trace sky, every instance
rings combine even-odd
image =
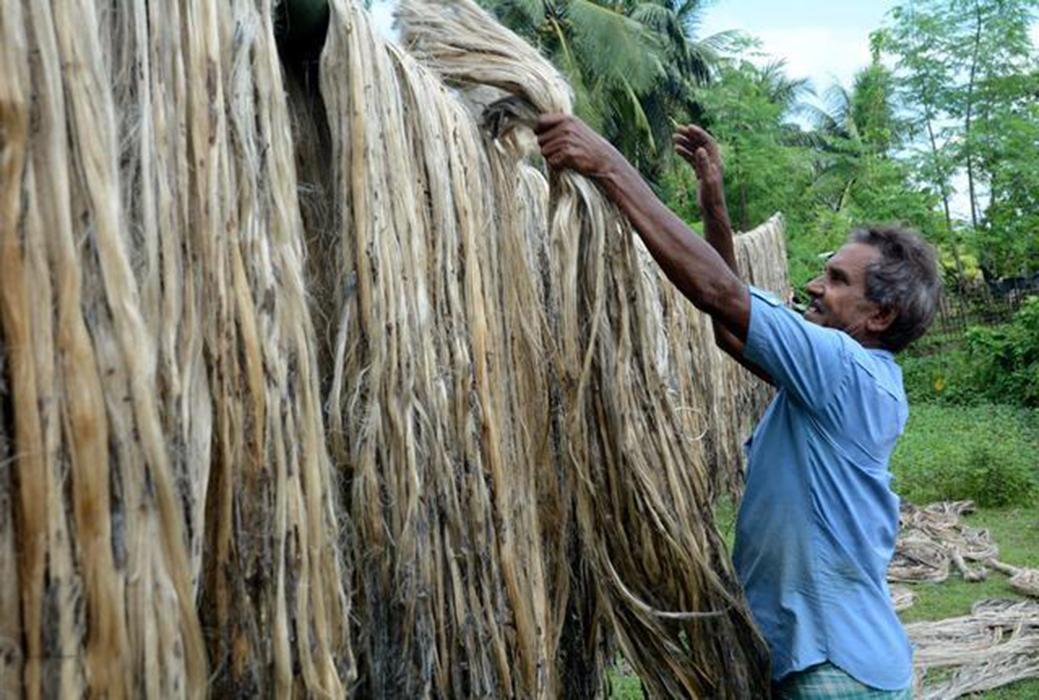
[[[702,36],[733,29],[743,31],[762,40],[761,50],[775,58],[786,58],[789,76],[809,78],[820,95],[836,81],[849,87],[854,73],[869,63],[869,33],[884,23],[886,13],[897,4],[899,0],[799,0],[784,3],[773,0],[715,0],[706,7],[698,34]],[[375,23],[385,35],[391,36],[393,0],[374,0],[372,8]],[[1039,23],[1032,31],[1039,46]]]
[[[819,95],[836,82],[849,87],[855,72],[870,63],[869,33],[883,24],[886,13],[898,3],[894,0],[799,0],[795,2],[781,3],[774,0],[717,0],[703,12],[703,21],[697,34],[707,36],[717,32],[735,29],[748,33],[761,41],[760,50],[772,57],[786,59],[789,77],[809,78]]]

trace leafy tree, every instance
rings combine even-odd
[[[1039,7],[1039,0],[916,0],[893,10],[889,25],[881,33],[885,50],[895,57],[904,110],[911,114],[924,143],[915,157],[917,178],[930,184],[943,201],[947,238],[953,251],[961,249],[949,206],[952,179],[959,173],[966,175],[970,216],[966,237],[991,275],[1003,276],[1035,269],[1036,239],[1035,203],[1036,77],[1039,66],[1029,33]]]
[[[778,211],[785,211],[803,190],[811,175],[810,163],[804,150],[793,136],[797,129],[786,120],[802,107],[800,100],[808,91],[807,81],[787,78],[782,62],[759,67],[743,59],[729,59],[721,62],[716,81],[700,93],[705,124],[722,146],[725,164],[725,179],[734,225],[743,230],[748,230]]]

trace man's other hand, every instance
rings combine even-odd
[[[724,206],[723,171],[720,151],[714,139],[701,127],[694,125],[688,125],[683,127],[679,127],[673,136],[673,140],[676,153],[692,165],[699,181],[698,201],[705,214],[717,211]]]
[[[557,113],[540,116],[535,129],[542,154],[549,166],[555,169],[570,169],[589,177],[601,177],[609,174],[621,157],[614,147],[580,119],[571,115]]]

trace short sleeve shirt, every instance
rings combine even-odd
[[[768,294],[751,287],[751,316],[743,356],[769,373],[779,390],[747,443],[747,482],[737,521],[734,562],[753,615],[770,647],[774,681],[827,660],[863,683],[878,689],[898,691],[912,682],[912,649],[891,602],[885,574],[894,550],[898,526],[899,500],[890,487],[889,457],[909,415],[900,369],[889,351],[865,348],[844,332],[809,323]]]

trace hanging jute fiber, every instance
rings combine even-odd
[[[711,516],[710,479],[694,411],[681,409],[701,403],[671,386],[672,343],[680,348],[696,336],[666,332],[691,327],[691,309],[663,279],[629,228],[591,183],[571,173],[558,173],[551,181],[549,241],[549,322],[555,371],[561,385],[559,400],[562,470],[575,473],[575,518],[605,614],[624,654],[652,694],[665,696],[766,693],[763,649],[741,601]],[[570,111],[570,94],[556,72],[535,52],[469,2],[420,2],[403,2],[399,18],[405,47],[454,86],[490,86],[528,101],[537,113]],[[704,334],[692,357],[705,353]]]
[[[315,694],[342,695],[354,673],[347,630],[349,607],[337,537],[340,522],[321,409],[313,329],[308,315],[292,145],[268,3],[57,0],[3,3],[0,24],[0,147],[4,198],[0,218],[0,293],[7,388],[4,416],[12,453],[3,470],[5,562],[18,562],[3,572],[3,638],[16,641],[17,654],[5,655],[3,686],[27,697],[152,697]]]
[[[272,0],[10,1],[0,5],[0,636],[0,693],[20,697],[603,697],[613,655],[622,653],[653,697],[758,697],[768,694],[767,652],[750,619],[711,514],[715,495],[738,488],[742,438],[769,396],[714,347],[709,324],[662,276],[637,237],[592,183],[571,173],[548,173],[534,151],[531,115],[571,109],[570,89],[548,62],[470,2],[407,1],[401,10],[402,45],[385,42],[354,0],[332,0],[320,60],[278,49]],[[741,267],[749,282],[786,294],[784,232],[778,217],[736,242]]]

